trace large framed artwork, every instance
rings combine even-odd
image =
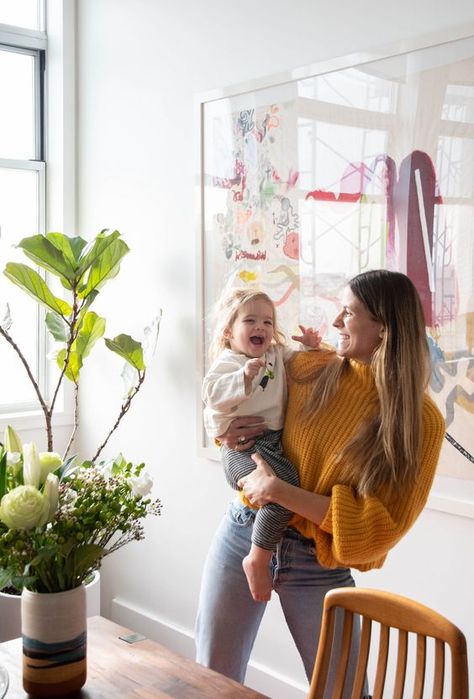
[[[408,274],[417,287],[423,303],[433,367],[429,391],[446,417],[446,438],[439,467],[439,477],[466,482],[474,494],[474,30],[470,36],[381,54],[377,57],[348,57],[297,71],[292,74],[206,95],[199,100],[201,125],[200,220],[201,251],[200,312],[203,322],[200,344],[201,369],[204,374],[211,328],[207,319],[212,306],[227,286],[256,286],[267,292],[276,304],[280,322],[289,337],[300,323],[318,327],[329,344],[336,341],[332,320],[337,313],[341,288],[358,272],[374,268],[396,269]],[[213,454],[199,419],[200,446],[208,456]]]

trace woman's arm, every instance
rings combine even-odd
[[[271,502],[276,503],[318,525],[323,521],[328,511],[330,503],[330,497],[317,494],[289,484],[277,477],[272,469],[260,454],[255,454],[251,456],[257,465],[256,469],[238,482],[238,486],[242,488],[243,493],[251,504],[261,506]]]

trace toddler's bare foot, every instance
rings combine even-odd
[[[250,553],[243,559],[242,564],[248,583],[250,591],[254,600],[264,602],[269,601],[271,596],[272,586],[271,576],[268,565],[268,561],[264,563],[256,560]]]

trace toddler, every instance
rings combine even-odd
[[[254,470],[255,464],[251,457],[254,452],[260,453],[271,466],[278,477],[296,486],[300,484],[296,468],[282,455],[281,438],[287,396],[285,363],[295,352],[285,345],[283,334],[277,329],[275,307],[268,295],[257,290],[235,289],[219,303],[218,320],[210,350],[211,366],[203,381],[202,397],[205,404],[204,415],[205,428],[210,438],[217,438],[226,431],[234,417],[245,415],[258,415],[264,417],[267,430],[249,450],[235,451],[223,446],[221,450],[222,462],[227,480],[234,489],[238,489],[238,480]],[[292,513],[277,504],[269,503],[258,510],[255,520],[250,551],[243,561],[243,566],[253,598],[257,601],[270,600],[272,586],[269,565],[273,550],[291,519]],[[302,335],[291,337],[311,349],[318,349],[321,342],[320,333],[300,325]]]

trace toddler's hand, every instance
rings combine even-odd
[[[264,359],[260,358],[253,358],[255,359],[250,359],[245,363],[244,368],[244,374],[248,379],[252,380],[259,372],[261,368],[265,367],[266,363]]]
[[[303,335],[299,336],[293,335],[292,339],[301,343],[313,349],[319,349],[322,339],[318,331],[311,328],[307,328],[302,325],[298,325]]]

